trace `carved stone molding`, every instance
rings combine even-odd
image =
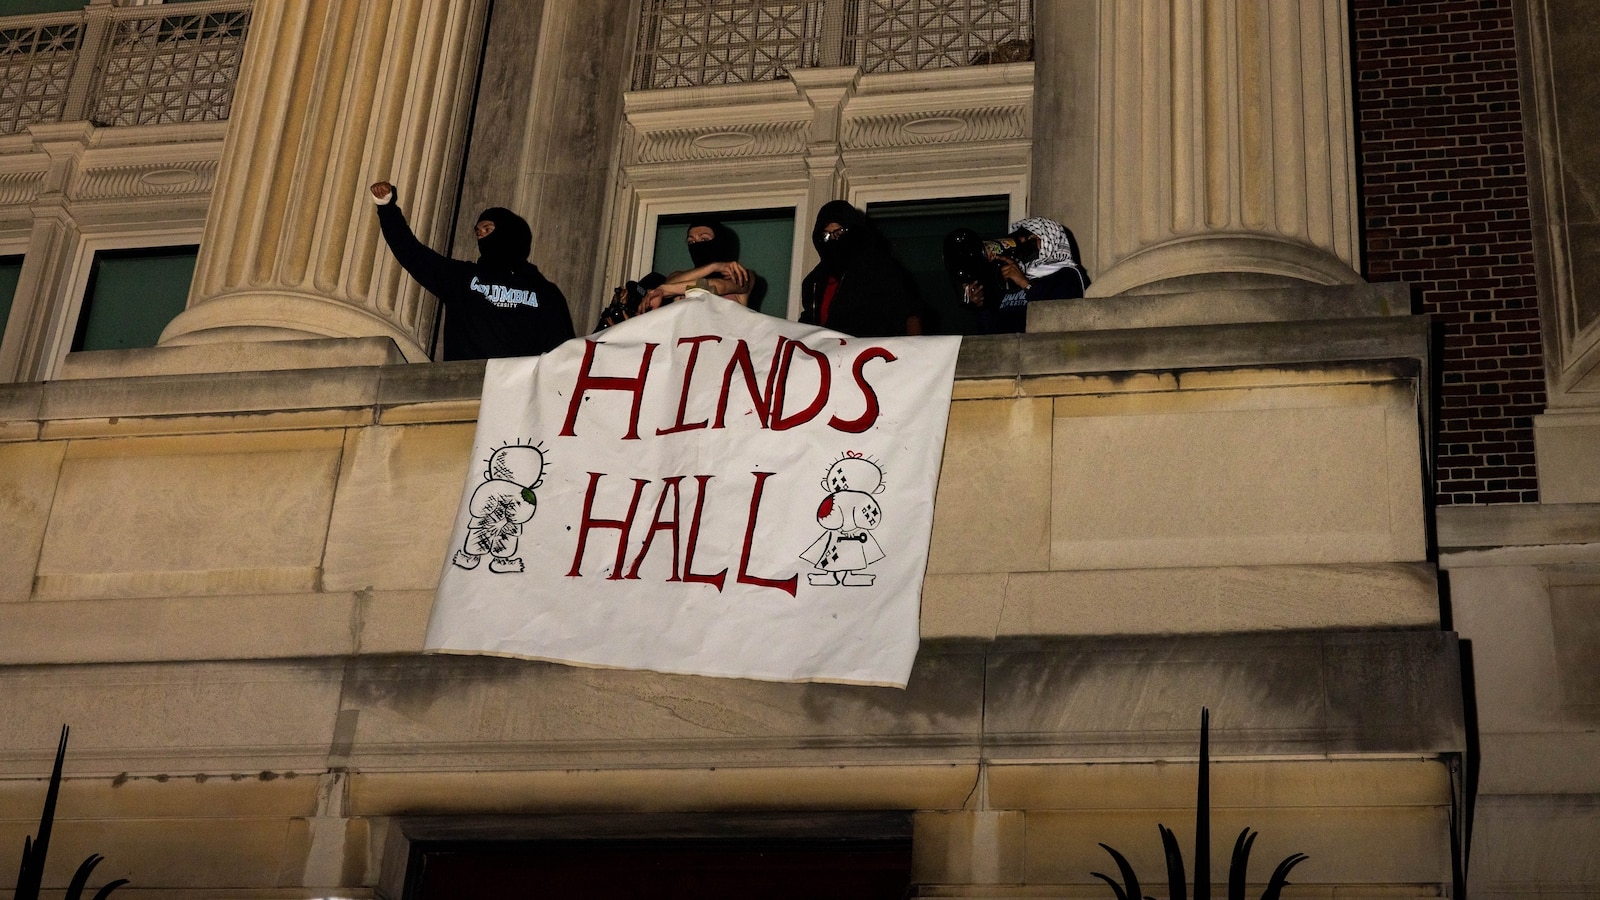
[[[1027,140],[1031,134],[1031,99],[1025,97],[1015,103],[929,111],[905,110],[852,115],[853,110],[846,110],[841,144],[847,149],[881,149],[933,144]]]
[[[627,146],[626,163],[631,164],[652,164],[669,162],[749,158],[804,152],[811,120],[801,119],[744,124],[715,124],[647,130],[636,127],[631,130]]]
[[[218,164],[215,160],[97,166],[85,166],[76,173],[69,184],[68,193],[72,199],[93,201],[154,196],[209,196],[215,181]]]
[[[45,172],[41,171],[0,172],[0,207],[29,204],[35,199],[41,188],[45,179]]]
[[[848,77],[846,69],[788,82],[631,93],[628,97],[629,138],[624,151],[624,166],[801,155],[831,144],[845,150],[892,150],[944,144],[1006,142],[1029,139],[1032,132],[1032,64],[917,73],[915,80],[893,75]]]

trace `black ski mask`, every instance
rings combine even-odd
[[[494,229],[488,236],[479,239],[480,263],[500,268],[509,268],[527,260],[531,251],[531,228],[523,218],[505,208],[496,207],[485,209],[476,221],[488,221],[494,224]]]
[[[710,240],[689,243],[687,247],[692,263],[697,268],[711,263],[737,261],[739,253],[738,238],[733,232],[719,222],[707,220],[689,222],[688,231],[702,227],[710,229],[714,235]]]
[[[812,240],[824,267],[830,271],[839,271],[851,262],[861,248],[868,246],[872,239],[871,225],[864,214],[846,201],[836,200],[827,202],[819,211],[812,234]],[[840,225],[842,230],[829,236],[825,230],[829,223]]]

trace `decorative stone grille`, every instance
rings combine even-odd
[[[126,7],[92,6],[80,13],[0,19],[0,134],[18,133],[35,123],[88,120],[102,126],[220,121],[228,118],[251,14],[251,0],[208,0],[192,3]]]
[[[230,10],[113,21],[92,93],[91,120],[100,125],[119,125],[219,121],[228,119],[250,17],[248,5]]]
[[[846,34],[845,56],[870,73],[909,71],[1030,60],[1032,56],[1032,0],[860,0],[858,19],[861,27]]]
[[[84,23],[80,21],[56,21],[0,28],[0,135],[21,132],[29,123],[62,121],[84,33]]]
[[[1033,0],[753,0],[645,0],[632,87],[637,90],[768,81],[785,78],[795,68],[859,64],[866,73],[893,72],[1031,60]]]

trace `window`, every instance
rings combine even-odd
[[[910,272],[917,284],[927,312],[923,326],[926,334],[968,334],[977,332],[977,321],[971,309],[961,303],[958,291],[946,273],[942,261],[943,240],[948,233],[959,228],[969,228],[986,238],[1003,236],[1009,223],[1010,198],[1004,194],[977,197],[868,203],[866,210],[881,232],[893,245],[896,256]]]
[[[778,317],[785,317],[788,311],[795,213],[792,207],[697,214],[683,214],[664,216],[657,221],[652,270],[665,274],[692,268],[685,241],[688,221],[708,218],[721,222],[739,238],[739,261],[757,274],[758,281],[751,298],[751,308]]]
[[[3,344],[7,322],[22,269],[23,256],[0,256],[0,344]]]
[[[197,246],[96,251],[71,347],[72,351],[125,349],[155,346],[164,327],[185,308],[197,258]]]

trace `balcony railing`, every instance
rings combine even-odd
[[[209,0],[178,5],[123,7],[94,6],[85,11],[0,19],[0,134],[19,133],[32,124],[87,120],[103,126],[221,121],[228,119],[251,15],[251,0]]]
[[[795,69],[856,64],[869,73],[909,71],[1031,59],[1034,0],[757,0],[645,0],[631,87],[636,90],[767,81],[785,78]]]

